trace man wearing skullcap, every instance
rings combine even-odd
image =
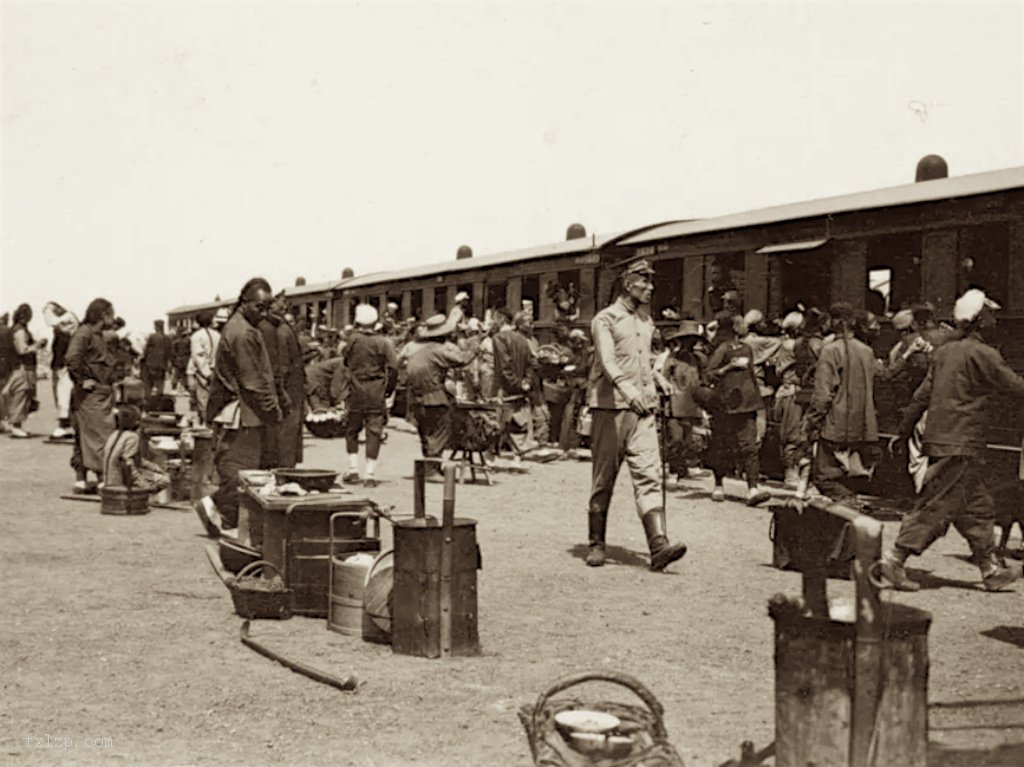
[[[912,512],[903,519],[896,542],[882,559],[881,573],[886,582],[898,590],[917,591],[921,585],[909,578],[903,565],[911,554],[920,555],[953,524],[970,545],[974,564],[979,567],[984,589],[998,592],[1021,576],[1020,562],[1004,568],[996,558],[994,542],[994,502],[983,457],[986,449],[986,424],[984,416],[992,396],[1003,395],[1024,402],[1024,379],[1014,373],[997,350],[985,343],[981,334],[996,323],[994,311],[1001,307],[979,289],[969,289],[954,303],[954,318],[962,337],[948,341],[934,351],[931,367],[902,418],[898,435],[889,446],[893,449],[908,438],[919,416],[928,408],[923,447],[930,462],[922,491]]]
[[[785,487],[795,490],[799,497],[805,496],[809,481],[810,459],[810,449],[803,423],[804,403],[799,400],[802,382],[796,362],[797,345],[807,340],[801,337],[804,318],[801,312],[793,311],[785,315],[780,324],[783,335],[782,344],[773,359],[776,373],[780,380],[772,405],[773,420],[777,426],[785,470]]]
[[[361,304],[356,307],[355,326],[342,355],[351,380],[347,401],[346,445],[349,468],[342,478],[346,482],[360,482],[358,447],[360,431],[366,430],[364,487],[377,487],[376,470],[386,418],[386,398],[394,388],[398,366],[397,353],[391,339],[373,330],[379,318],[377,310],[369,304]]]
[[[655,326],[648,312],[654,285],[654,271],[648,261],[641,259],[628,265],[622,273],[620,294],[615,302],[595,315],[591,327],[595,348],[588,401],[592,415],[592,484],[588,510],[589,548],[585,563],[590,566],[604,565],[607,516],[616,479],[624,459],[629,468],[638,515],[642,520],[650,552],[650,569],[660,571],[683,557],[687,550],[684,544],[671,544],[667,536],[665,511],[662,500],[662,477],[656,418],[660,403],[655,384],[651,345]]]
[[[238,490],[240,471],[260,468],[264,437],[269,427],[276,427],[282,418],[270,357],[259,324],[270,308],[273,294],[268,281],[258,277],[249,280],[241,290],[235,308],[224,327],[217,347],[207,411],[207,422],[213,422],[215,431],[215,462],[220,486],[214,495],[197,500],[194,507],[210,537],[237,530],[239,505]]]

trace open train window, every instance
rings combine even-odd
[[[485,307],[485,317],[489,319],[489,312],[498,309],[504,309],[506,302],[506,282],[490,282],[486,284]]]
[[[423,316],[423,294],[422,290],[416,289],[410,291],[410,304],[411,316],[420,320],[425,319]]]
[[[442,313],[447,314],[450,307],[447,306],[447,289],[444,285],[434,288],[434,313],[438,314]]]
[[[683,282],[684,262],[683,258],[659,260],[654,265],[656,273],[654,279],[654,289],[651,304],[654,318],[660,320],[680,320],[683,291]]]
[[[893,311],[921,302],[921,237],[919,232],[911,232],[872,237],[867,243],[866,266],[868,277],[867,293],[865,297],[865,308],[877,314],[886,311]],[[875,273],[879,281],[883,280],[884,272],[888,272],[888,285],[886,290],[878,291],[872,285],[871,274]]]
[[[887,267],[881,268],[869,269],[867,273],[868,285],[868,295],[875,299],[865,301],[865,309],[879,315],[888,311],[892,305],[891,301],[893,274],[893,269]]]
[[[1007,289],[1009,282],[1009,228],[1007,223],[994,223],[961,228],[960,234],[958,294],[971,287],[977,287],[983,289],[999,303],[1006,305]]]
[[[532,316],[535,321],[538,318],[540,293],[540,280],[539,276],[527,276],[522,279],[522,291],[521,296],[523,303],[523,309],[527,306],[525,302],[531,301]]]

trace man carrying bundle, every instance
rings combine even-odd
[[[641,259],[631,264],[623,271],[621,293],[617,300],[594,317],[591,327],[595,347],[588,402],[592,415],[592,485],[588,511],[589,543],[586,565],[596,567],[605,564],[605,538],[608,512],[616,479],[623,461],[627,463],[632,478],[637,511],[643,523],[651,555],[650,570],[660,571],[686,554],[685,544],[671,544],[667,538],[665,513],[661,489],[661,466],[656,417],[660,402],[655,386],[651,345],[655,327],[649,313],[654,272],[648,261]]]

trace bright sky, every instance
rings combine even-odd
[[[1024,164],[1024,3],[763,2],[759,3],[436,3],[156,2],[2,2],[2,195],[0,213],[0,308],[56,300],[80,314],[94,296],[107,296],[132,327],[144,329],[173,306],[233,296],[249,276],[265,275],[275,287],[337,278],[348,265],[358,274],[446,260],[465,242],[479,255],[562,240],[568,224],[578,221],[596,233],[907,183],[924,153],[943,154],[953,176]]]

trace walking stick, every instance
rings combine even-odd
[[[666,409],[665,407],[666,399],[662,394],[659,399],[658,421],[659,443],[659,449],[661,464],[661,491],[662,509],[665,510],[667,502],[667,479],[666,434],[667,422],[665,414]]]

